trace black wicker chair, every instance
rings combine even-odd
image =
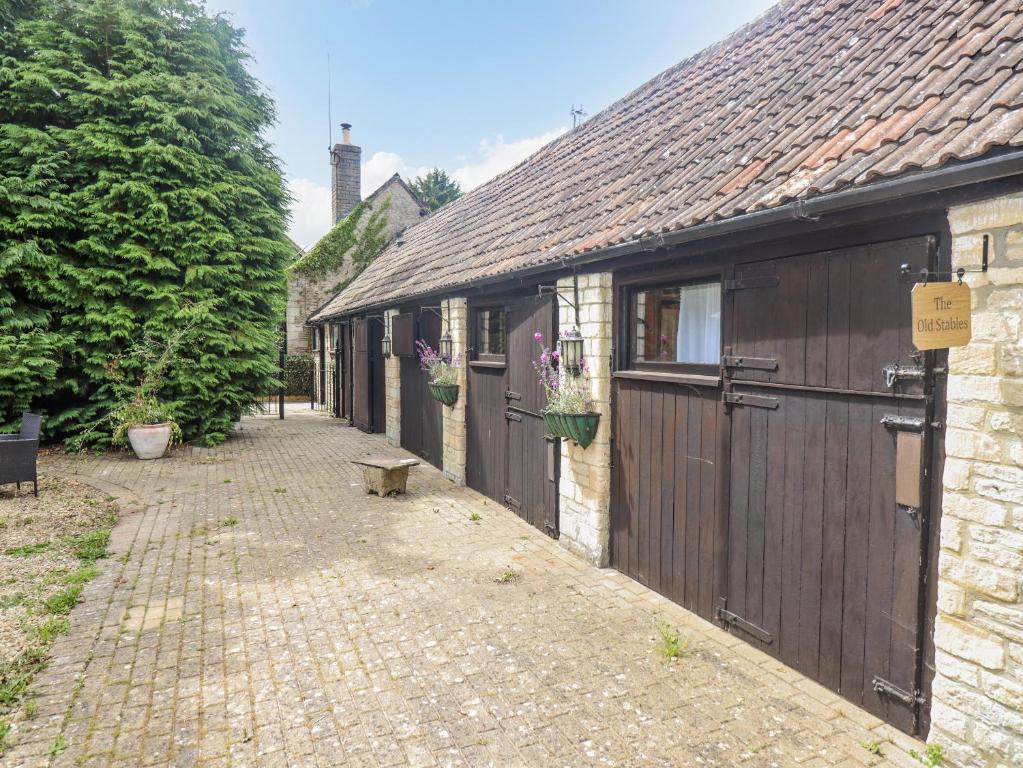
[[[23,415],[20,433],[16,435],[8,434],[0,434],[0,484],[16,483],[19,490],[22,482],[32,482],[34,493],[38,497],[37,464],[37,455],[42,417],[25,411]]]

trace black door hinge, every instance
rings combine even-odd
[[[778,367],[777,359],[750,357],[746,356],[724,355],[722,358],[722,365],[726,368],[753,369],[772,371],[776,371]]]
[[[778,398],[744,393],[740,392],[726,392],[722,392],[722,402],[728,405],[735,405],[773,409],[779,408],[779,402]]]

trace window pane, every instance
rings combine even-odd
[[[503,310],[497,309],[484,309],[477,312],[477,353],[483,355],[505,355],[505,314]]]
[[[637,293],[634,299],[636,362],[672,362],[702,364],[717,364],[720,359],[720,283],[712,282],[653,289]]]

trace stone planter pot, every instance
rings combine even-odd
[[[447,406],[453,406],[458,399],[459,389],[459,385],[441,385],[430,383],[429,387],[432,397]]]
[[[557,413],[547,412],[543,417],[546,424],[551,433],[555,436],[572,440],[584,449],[590,445],[594,439],[599,422],[600,414],[595,412],[579,413]]]
[[[161,458],[166,452],[171,436],[171,426],[167,423],[148,425],[137,425],[129,428],[128,433],[129,441],[137,457],[144,460]]]

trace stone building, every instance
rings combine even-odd
[[[893,728],[905,749],[941,751],[924,764],[986,768],[1023,765],[1023,9],[1015,0],[963,3],[928,0],[795,0],[779,4],[740,31],[666,71],[510,170],[448,205],[388,247],[374,263],[311,318],[323,327],[342,327],[341,416],[440,467],[447,477],[504,505],[594,566],[614,568],[744,641],[764,664],[787,665],[801,696],[829,688],[867,728]],[[566,332],[582,341],[589,413],[552,413],[532,367],[541,350]],[[461,357],[454,405],[434,401],[413,354],[416,338]],[[949,315],[923,319],[913,295],[961,293],[971,296],[934,304]],[[919,333],[933,326],[972,329],[972,337],[925,345]],[[584,419],[598,426],[582,440]]]
[[[358,267],[350,258],[330,259],[339,263],[327,270],[311,274],[294,269],[289,272],[286,318],[287,326],[287,347],[289,354],[314,354],[314,329],[306,324],[306,319],[353,277]],[[366,198],[355,227],[356,234],[361,234],[377,212],[386,207],[382,215],[386,220],[383,232],[385,243],[426,215],[427,210],[399,174],[395,174]],[[361,202],[361,148],[351,143],[351,124],[343,123],[342,140],[330,149],[333,230],[345,227],[347,219]],[[296,264],[330,245],[331,232],[303,253],[299,248]]]

